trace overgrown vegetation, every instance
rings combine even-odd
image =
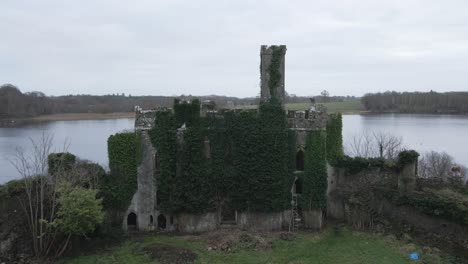
[[[158,193],[157,192],[158,205],[161,210],[172,214],[175,207],[172,203],[172,193],[174,192],[176,171],[177,148],[176,141],[176,123],[174,115],[169,111],[161,111],[156,114],[155,124],[155,128],[149,131],[150,138],[153,145],[157,151],[156,159],[157,159],[156,163],[160,165],[156,170],[155,174]]]
[[[128,206],[137,188],[137,147],[139,143],[137,140],[137,134],[133,132],[129,132],[125,133],[120,133],[110,136],[108,140],[108,149],[110,173],[103,180],[101,187],[101,193],[103,196],[104,207],[108,209],[125,210]]]
[[[194,113],[199,113],[199,106],[191,107],[200,102],[186,103],[176,101],[174,114],[167,112],[158,113],[155,126],[150,132],[152,142],[158,152],[160,168],[157,180],[159,187],[160,208],[167,212],[180,212],[199,213],[213,211],[222,204],[228,204],[232,209],[259,211],[281,211],[287,206],[287,194],[291,183],[292,163],[290,144],[291,136],[287,129],[286,117],[279,101],[273,98],[268,102],[262,103],[259,112],[245,112],[237,113],[228,111],[217,117],[209,116],[202,118]],[[187,126],[179,136],[181,144],[177,144],[175,129],[183,124]],[[179,169],[176,168],[176,161],[179,165]]]
[[[0,220],[5,228],[7,234],[16,228],[16,233],[11,233],[8,238],[10,242],[2,245],[2,253],[11,253],[11,243],[23,243],[21,254],[43,258],[54,256],[59,258],[69,247],[69,240],[85,236],[93,232],[102,221],[103,214],[100,200],[96,198],[97,188],[103,169],[99,165],[76,160],[75,156],[69,153],[65,149],[59,153],[51,153],[53,138],[48,135],[44,134],[37,140],[31,140],[33,152],[29,153],[18,150],[13,159],[13,163],[23,179],[7,183],[1,192],[5,199],[1,204],[7,209],[4,213],[7,217]],[[11,204],[16,205],[14,212],[10,211]],[[16,225],[23,229],[18,231]]]
[[[54,174],[59,173],[60,170],[69,171],[72,169],[76,161],[76,156],[70,153],[53,153],[48,156],[48,173],[50,174]]]
[[[276,90],[279,84],[282,77],[281,73],[280,68],[282,61],[282,56],[284,53],[284,47],[280,46],[271,46],[272,52],[272,57],[270,65],[268,69],[269,75],[269,80],[268,85],[270,92],[270,97],[273,98],[277,97]]]
[[[311,210],[314,209],[322,209],[326,208],[327,173],[326,146],[326,136],[324,131],[312,131],[308,133],[306,142],[305,165],[305,171],[303,179],[303,192],[301,199],[303,205],[303,209]]]
[[[427,188],[422,189],[424,190],[414,192],[410,195],[401,195],[397,192],[387,192],[386,195],[391,201],[398,205],[403,205],[412,207],[425,214],[428,215],[449,220],[464,225],[468,225],[468,196],[447,188],[439,190]]]
[[[68,247],[70,240],[73,236],[85,236],[91,233],[103,222],[104,216],[102,209],[101,199],[96,199],[97,190],[87,189],[80,187],[75,187],[65,184],[59,191],[60,194],[58,198],[59,209],[54,220],[49,224],[55,229],[65,236],[66,238],[63,244],[58,248],[57,255],[61,256]]]
[[[330,114],[328,118],[329,118],[326,128],[326,142],[327,158],[328,162],[336,160],[340,158],[344,155],[343,146],[342,128],[343,126],[342,120],[342,116],[339,112],[334,114]]]
[[[401,151],[398,155],[398,166],[401,167],[405,166],[406,164],[417,163],[418,157],[419,157],[419,153],[414,150],[403,150],[405,151]]]

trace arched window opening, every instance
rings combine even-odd
[[[166,227],[166,217],[162,214],[160,214],[157,219],[158,223],[158,227],[161,229],[165,229]]]
[[[296,194],[302,194],[302,181],[300,179],[296,179],[294,183],[294,190]]]
[[[296,170],[299,171],[304,171],[304,152],[301,150],[299,150],[296,155]]]
[[[150,224],[152,225],[154,221],[153,216],[154,215],[150,215]]]
[[[170,219],[170,223],[172,226],[174,222],[174,218],[171,214]]]
[[[136,228],[137,224],[137,216],[134,212],[130,213],[127,217],[127,226],[130,227]]]

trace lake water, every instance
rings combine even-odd
[[[440,152],[445,152],[454,157],[456,162],[463,165],[468,166],[468,115],[436,115],[414,114],[370,114],[366,115],[343,115],[343,137],[345,148],[356,134],[366,132],[383,132],[402,137],[404,145],[410,149],[414,149],[421,153],[432,150]]]
[[[108,163],[107,152],[107,140],[109,136],[123,130],[133,129],[134,125],[134,119],[110,119],[108,120],[91,120],[69,121],[58,121],[42,123],[36,123],[19,127],[11,128],[0,128],[0,184],[19,177],[17,171],[11,164],[9,160],[18,147],[26,149],[31,148],[31,143],[30,138],[38,140],[45,133],[52,134],[54,139],[54,150],[62,150],[65,141],[70,143],[68,151],[83,159],[94,161],[106,167]]]
[[[377,115],[343,115],[343,125],[344,145],[346,146],[353,136],[363,132],[382,131],[402,137],[405,145],[418,151],[422,152],[430,150],[444,151],[453,156],[461,164],[468,165],[468,116],[444,115],[394,114],[381,114]],[[8,160],[18,147],[27,148],[31,146],[29,138],[38,139],[43,132],[54,134],[55,149],[59,150],[67,139],[70,143],[69,151],[81,158],[97,162],[106,167],[108,163],[107,156],[107,138],[111,135],[124,130],[133,129],[135,119],[114,119],[107,120],[60,121],[28,125],[15,128],[0,128],[0,184],[19,177],[17,172]]]

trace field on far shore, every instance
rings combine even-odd
[[[275,232],[271,233],[259,233],[231,230],[218,231],[196,235],[173,235],[157,233],[144,235],[137,235],[128,239],[119,246],[89,255],[68,258],[58,263],[65,264],[92,264],[123,263],[127,264],[138,263],[276,263],[307,263],[334,264],[338,263],[357,264],[376,264],[435,263],[442,263],[440,256],[424,252],[423,248],[407,241],[398,240],[393,236],[388,236],[351,231],[347,229],[335,229],[329,228],[320,232],[301,232],[297,234]],[[409,260],[408,254],[415,251],[422,255],[422,259],[418,261]]]
[[[131,118],[135,117],[135,112],[120,112],[118,113],[68,113],[45,115],[29,118],[23,118],[7,120],[6,125],[11,125],[29,122],[60,121],[83,120],[101,120],[108,119]],[[361,100],[349,100],[351,101],[323,103],[329,113],[334,113],[339,112],[345,114],[356,114],[365,111],[360,101]],[[310,103],[289,103],[284,106],[288,110],[305,110],[310,108]],[[233,107],[236,109],[254,109],[258,107],[257,105],[244,105]]]
[[[335,113],[339,112],[343,114],[356,114],[364,111],[364,108],[359,100],[348,100],[350,101],[336,102],[322,103],[326,108],[329,113]],[[310,108],[311,104],[309,103],[287,103],[284,107],[288,110],[306,110]],[[257,105],[250,105],[246,106],[233,107],[235,108],[246,109],[252,109],[257,108]]]

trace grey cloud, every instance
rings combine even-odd
[[[222,94],[238,96],[254,96],[258,94],[258,81],[259,48],[261,44],[288,44],[286,79],[288,92],[300,95],[314,95],[326,88],[332,94],[362,95],[367,92],[391,90],[467,90],[468,42],[468,2],[452,0],[338,1],[224,1],[157,1],[143,0],[137,1],[93,0],[71,1],[47,0],[40,1],[4,0],[0,2],[2,13],[0,23],[0,83],[14,83],[24,91],[39,90],[52,95],[84,93],[97,94],[120,93],[144,95],[205,94]]]

